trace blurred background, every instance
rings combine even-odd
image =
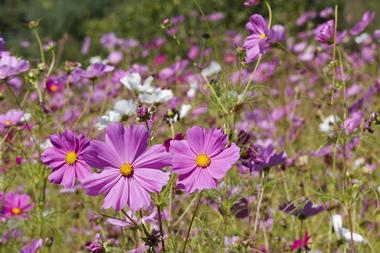
[[[160,28],[162,21],[166,18],[171,18],[182,14],[185,18],[182,25],[187,28],[182,30],[182,34],[176,35],[185,38],[196,33],[200,34],[206,32],[206,28],[198,24],[192,16],[197,9],[193,0],[58,0],[0,0],[1,5],[0,12],[0,35],[6,39],[8,47],[19,54],[30,57],[38,55],[35,49],[33,36],[27,25],[29,21],[37,19],[40,23],[39,32],[44,41],[54,40],[61,51],[62,58],[80,60],[80,50],[84,39],[87,35],[92,39],[91,54],[101,54],[99,40],[103,33],[113,32],[120,38],[131,38],[146,42],[155,37],[166,35],[164,30]],[[244,31],[244,26],[248,18],[252,13],[259,12],[264,15],[268,14],[264,4],[248,8],[243,6],[244,0],[198,0],[206,15],[218,12],[224,13],[224,18],[212,24],[216,31],[224,32],[227,30]],[[337,0],[271,0],[270,3],[273,9],[273,23],[284,24],[289,34],[302,30],[306,27],[297,27],[294,22],[307,10],[320,10],[328,6],[333,7]],[[339,29],[352,26],[362,15],[365,10],[373,10],[380,14],[380,0],[374,0],[360,1],[356,0],[340,0],[339,4],[340,8]],[[380,26],[380,15],[376,15],[376,21],[371,26],[370,31]],[[199,27],[203,27],[204,31],[199,30]]]

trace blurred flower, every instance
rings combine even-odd
[[[307,232],[305,232],[303,238],[295,240],[292,246],[292,249],[301,252],[303,250],[307,251],[306,252],[310,250],[308,245],[310,242],[311,237],[309,236]]]
[[[191,110],[192,106],[189,104],[182,104],[180,108],[179,114],[180,118],[181,119],[185,118]]]
[[[0,80],[15,76],[21,73],[26,72],[29,68],[29,62],[25,60],[19,59],[11,55],[10,54],[9,52],[5,51],[0,51]]]
[[[84,156],[88,149],[90,143],[84,135],[75,136],[71,131],[67,130],[61,134],[55,134],[50,136],[50,140],[53,146],[45,150],[41,155],[41,159],[45,165],[52,169],[52,173],[48,177],[49,181],[55,184],[59,184],[67,188],[73,188],[75,184],[76,179],[80,180],[86,178],[90,173],[90,168],[84,160]]]
[[[355,36],[359,34],[365,30],[374,19],[376,14],[374,11],[366,11],[363,15],[361,20],[351,29],[350,33]]]
[[[39,251],[39,250],[43,245],[43,240],[41,239],[35,239],[29,244],[23,247],[20,251],[20,253],[35,253]]]
[[[248,149],[246,153],[241,160],[243,167],[239,167],[241,172],[245,172],[248,168],[250,172],[253,171],[261,172],[275,166],[281,164],[285,161],[287,156],[284,152],[276,153],[274,146],[270,144],[265,147],[258,145],[251,145]]]
[[[142,84],[142,80],[140,74],[136,72],[132,73],[130,73],[123,77],[120,81],[125,87],[132,91],[145,92],[153,92],[154,90],[155,89],[151,86],[152,80],[153,82],[153,77],[148,77]]]
[[[199,190],[215,188],[217,184],[217,179],[222,179],[231,167],[239,158],[239,153],[240,149],[233,143],[229,146],[226,147],[227,143],[227,137],[222,130],[216,129],[206,129],[195,126],[187,130],[185,140],[172,140],[170,143],[170,151],[173,155],[172,160],[172,170],[179,176],[177,186],[190,193]]]
[[[3,51],[5,51],[5,47],[6,43],[3,37],[0,37],[0,52]]]
[[[87,55],[89,52],[91,45],[91,38],[88,36],[87,35],[84,39],[81,50],[81,52],[83,55]]]
[[[155,88],[152,92],[148,92],[142,93],[139,94],[139,98],[142,103],[153,104],[163,103],[168,101],[172,99],[173,98],[173,94],[171,90],[167,89],[161,90],[163,89],[157,88]]]
[[[246,0],[244,3],[244,5],[248,7],[258,5],[260,2],[260,0]]]
[[[92,80],[100,77],[114,70],[114,67],[101,63],[93,63],[85,70],[78,68],[75,70],[76,74],[83,78],[89,79]]]
[[[31,210],[34,206],[29,195],[12,192],[8,192],[3,195],[1,199],[2,203],[2,212],[1,210],[2,215],[6,218],[27,218],[27,212]]]
[[[122,99],[124,100],[118,100],[114,105],[114,110],[122,115],[124,115],[131,116],[135,114],[137,109],[136,103],[132,100],[126,100]]]
[[[253,62],[258,56],[266,52],[269,47],[268,37],[269,31],[267,23],[262,16],[258,14],[254,14],[249,18],[249,22],[247,23],[246,28],[249,31],[250,35],[245,39],[243,47],[246,49],[246,56],[247,54],[246,62],[249,63]]]
[[[169,178],[169,173],[165,173],[161,169],[166,166],[170,165],[170,156],[162,145],[157,145],[147,148],[149,140],[149,133],[143,125],[133,125],[127,128],[120,124],[111,124],[107,126],[106,133],[105,142],[95,140],[91,141],[90,147],[85,158],[89,165],[103,170],[99,173],[92,174],[82,181],[82,186],[86,191],[88,195],[93,196],[104,194],[106,196],[104,201],[103,208],[113,208],[118,211],[128,205],[131,210],[136,211],[142,208],[150,205],[151,201],[149,193],[154,192],[160,192],[162,188],[167,182]]]
[[[356,130],[360,126],[364,119],[364,116],[362,112],[355,112],[351,114],[349,118],[346,119],[344,123],[344,127],[346,131],[347,134],[350,134]]]
[[[334,20],[330,20],[318,26],[315,31],[315,40],[322,44],[329,45],[333,43],[334,41],[334,35],[335,31],[334,26]]]
[[[1,129],[17,125],[17,124],[22,123],[23,115],[24,117],[24,112],[17,110],[11,110],[4,114],[0,114],[0,132],[1,130]]]
[[[288,202],[281,205],[279,209],[282,211],[291,215],[293,215],[302,220],[315,215],[325,210],[325,207],[322,205],[314,206],[314,205],[310,200],[306,200],[306,202],[302,202],[298,205],[297,206],[292,202]]]
[[[329,135],[331,135],[333,132],[335,124],[339,121],[338,120],[337,116],[333,115],[329,115],[329,116],[323,119],[319,126],[319,130],[322,132],[327,133]]]
[[[354,233],[347,229],[343,227],[342,226],[342,216],[336,214],[334,215],[333,215],[331,219],[333,226],[334,230],[336,234],[339,238],[351,243],[351,233],[352,235],[352,240],[356,243],[367,243],[367,242],[360,234]]]
[[[203,69],[201,73],[202,76],[207,77],[211,76],[218,73],[222,70],[220,64],[214,61],[212,61],[209,66]]]
[[[269,38],[271,43],[277,42],[281,42],[285,40],[286,37],[285,28],[283,25],[280,25],[276,24],[275,26],[274,24],[269,33],[270,33]]]
[[[96,123],[95,127],[99,130],[103,130],[104,129],[111,123],[116,123],[121,121],[122,115],[122,114],[117,111],[113,110],[108,110],[104,115],[100,117],[100,120]]]

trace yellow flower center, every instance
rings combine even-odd
[[[21,214],[22,210],[20,208],[14,207],[16,208],[12,208],[11,212],[13,213],[11,214],[17,215]]]
[[[120,172],[123,176],[127,177],[132,175],[133,173],[133,169],[134,171],[133,165],[129,163],[124,163],[124,164],[120,166]]]
[[[5,125],[11,125],[14,123],[10,120],[6,120],[2,123]]]
[[[200,168],[205,168],[209,166],[211,162],[211,161],[208,155],[204,154],[198,154],[196,158],[196,162],[197,166],[202,167]]]
[[[50,90],[54,92],[56,92],[58,89],[58,85],[54,84],[50,86]]]
[[[261,39],[265,39],[267,37],[265,33],[261,33],[259,37]]]
[[[71,151],[66,154],[66,158],[65,159],[67,164],[72,165],[76,163],[78,157],[76,152],[72,151]]]

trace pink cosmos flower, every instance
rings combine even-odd
[[[67,188],[73,188],[77,179],[81,180],[90,175],[90,166],[84,161],[84,155],[87,151],[90,143],[88,139],[83,135],[76,136],[70,131],[68,130],[63,133],[50,136],[50,140],[53,146],[44,151],[40,158],[44,163],[46,165],[52,169],[52,173],[48,177],[49,181],[55,184],[59,184]]]
[[[20,251],[20,253],[35,253],[39,251],[39,250],[43,245],[43,240],[41,239],[35,239],[29,244],[23,247]]]
[[[262,16],[258,14],[253,14],[249,19],[248,23],[246,24],[246,28],[250,34],[245,40],[243,46],[246,50],[247,57],[245,62],[250,63],[256,59],[260,55],[266,52],[270,46],[268,37],[269,31],[267,23]]]
[[[21,122],[24,115],[24,112],[17,110],[11,110],[4,114],[0,114],[0,129],[16,125]]]
[[[27,212],[33,208],[34,206],[29,195],[25,194],[21,194],[12,192],[7,192],[9,193],[5,193],[1,200],[2,204],[2,212],[1,210],[2,215],[6,218],[26,218],[27,216]]]
[[[187,192],[191,193],[197,190],[216,188],[218,178],[222,179],[231,167],[240,157],[240,149],[233,143],[227,147],[227,136],[219,129],[206,129],[196,126],[195,126],[186,131],[186,140],[172,140],[170,144],[170,151],[173,155],[172,160],[172,164],[173,172],[179,176],[178,186]]]
[[[151,204],[150,192],[160,192],[162,188],[167,182],[169,178],[169,173],[165,173],[161,169],[166,166],[170,165],[170,154],[166,152],[165,147],[160,144],[147,148],[149,140],[149,133],[143,125],[133,125],[127,128],[120,124],[109,124],[106,130],[105,142],[95,140],[91,142],[89,151],[85,157],[87,163],[96,168],[102,169],[101,173],[92,174],[82,182],[82,186],[90,196],[94,196],[102,194],[106,196],[104,201],[103,208],[113,208],[118,211],[128,205],[134,212]]]

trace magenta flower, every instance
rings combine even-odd
[[[90,143],[88,139],[83,135],[76,136],[70,131],[68,130],[63,133],[50,136],[50,140],[53,146],[44,151],[40,158],[52,171],[48,178],[51,183],[59,184],[67,188],[73,188],[77,179],[81,180],[90,175],[90,168],[84,159],[84,155],[87,151]]]
[[[311,237],[309,236],[307,232],[305,232],[303,238],[295,240],[293,243],[292,248],[293,250],[297,250],[297,252],[301,252],[303,248],[304,251],[307,252],[311,249],[309,249],[309,245]]]
[[[334,20],[330,20],[318,26],[315,31],[315,40],[322,44],[329,45],[333,43],[334,41],[334,34],[335,30]]]
[[[244,5],[248,7],[258,5],[260,2],[260,0],[246,0],[244,3]]]
[[[0,131],[4,128],[10,127],[18,124],[21,123],[22,119],[24,115],[24,112],[17,110],[10,110],[5,114],[1,114],[0,117]]]
[[[39,251],[39,250],[43,245],[43,240],[41,239],[35,239],[29,244],[23,247],[20,251],[20,253],[35,253]]]
[[[250,17],[246,27],[250,34],[245,40],[243,46],[246,50],[246,63],[250,63],[256,59],[260,55],[266,52],[269,47],[269,43],[268,39],[269,31],[267,23],[262,16],[258,14],[255,14]]]
[[[29,195],[25,194],[21,194],[12,192],[9,192],[4,194],[4,196],[2,196],[2,208],[1,212],[4,217],[7,218],[26,218],[27,216],[27,212],[31,210],[34,206]]]
[[[114,70],[114,67],[109,65],[106,65],[102,63],[95,63],[91,65],[85,70],[81,69],[82,68],[77,68],[74,72],[74,73],[82,78],[93,80],[102,76]]]
[[[173,172],[179,176],[178,186],[187,192],[191,193],[197,190],[216,188],[217,180],[223,178],[231,167],[240,157],[240,149],[233,143],[227,146],[227,137],[222,130],[216,129],[206,129],[196,126],[195,126],[186,131],[186,140],[172,140],[170,143],[170,151],[173,155],[172,160],[172,164]]]
[[[375,17],[376,13],[373,11],[368,11],[364,13],[361,20],[351,29],[350,33],[355,36],[361,33],[362,32],[371,24]]]
[[[165,147],[160,144],[147,148],[149,140],[149,134],[143,125],[133,125],[127,128],[120,124],[109,124],[106,130],[105,142],[95,140],[91,142],[90,149],[85,158],[89,165],[103,170],[99,173],[93,174],[86,178],[81,184],[89,196],[94,196],[102,194],[106,196],[104,201],[103,208],[113,208],[118,211],[128,205],[134,212],[151,204],[150,192],[160,192],[162,188],[167,182],[169,178],[169,173],[165,173],[161,169],[166,166],[170,165],[170,154],[165,151]]]

